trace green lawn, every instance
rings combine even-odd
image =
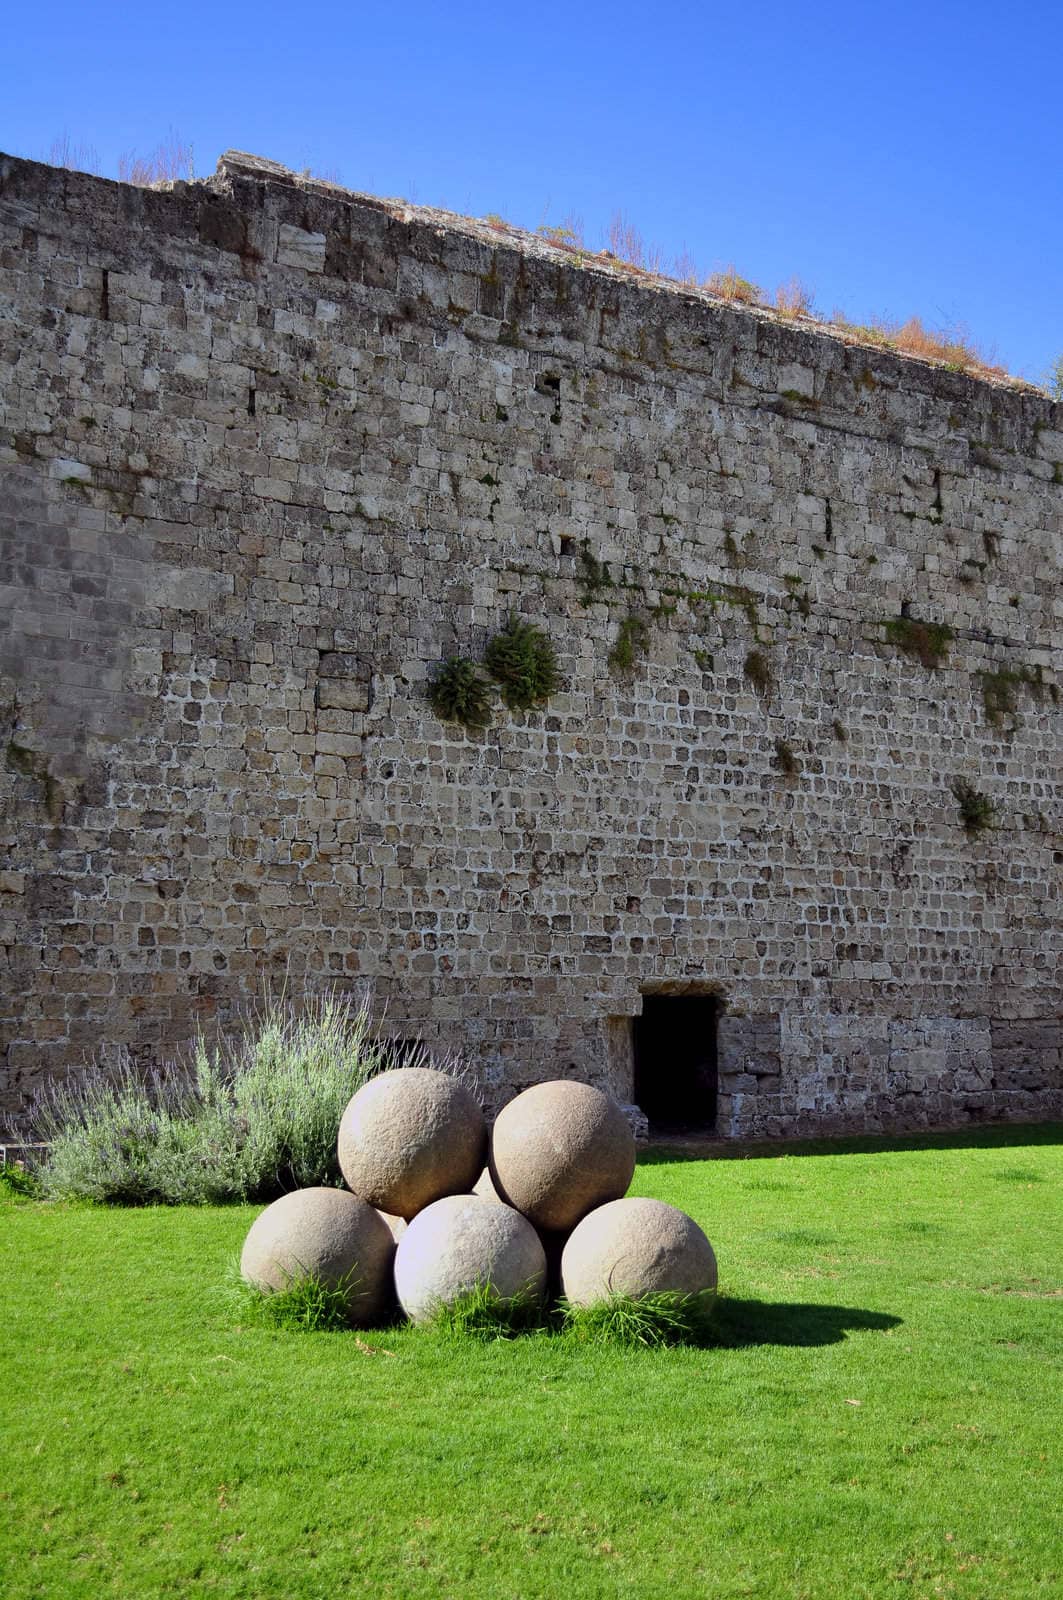
[[[645,1158],[632,1188],[688,1209],[715,1242],[722,1272],[718,1347],[651,1351],[569,1346],[545,1335],[489,1344],[449,1342],[429,1332],[302,1334],[242,1326],[221,1285],[253,1214],[250,1209],[112,1210],[6,1203],[0,1209],[2,1479],[0,1485],[0,1570],[4,1600],[32,1596],[418,1597],[775,1597],[952,1596],[996,1600],[1060,1594],[1060,1247],[1061,1131],[1041,1128],[733,1159]]]

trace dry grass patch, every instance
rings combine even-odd
[[[149,187],[162,183],[192,180],[194,173],[192,145],[171,132],[167,139],[161,141],[154,150],[144,155],[134,152],[123,153],[118,159],[118,181],[142,187]]]
[[[705,280],[703,286],[708,293],[730,302],[735,302],[747,305],[763,305],[764,297],[762,289],[750,280],[738,274],[733,263],[722,270],[714,272]]]

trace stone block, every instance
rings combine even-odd
[[[325,265],[326,236],[287,224],[281,224],[276,258],[279,265],[303,270],[309,273],[322,273]]]

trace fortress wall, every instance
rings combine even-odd
[[[0,156],[0,956],[0,1100],[15,1111],[40,1077],[123,1047],[153,1063],[273,983],[371,985],[391,1031],[468,1054],[495,1105],[533,1080],[573,1073],[632,1099],[631,1023],[646,992],[719,994],[719,1129],[733,1135],[900,1127],[1063,1111],[1061,1040],[1063,411],[1039,394],[984,382],[636,277],[482,224],[349,194],[233,159],[212,182],[150,192]],[[441,656],[478,653],[511,612],[540,625],[557,645],[565,686],[541,711],[497,713],[482,733],[437,720],[425,692]],[[968,833],[952,786],[958,778],[993,803],[993,827]],[[919,662],[913,621],[954,630],[936,667]],[[633,648],[629,669],[609,660],[623,628]]]

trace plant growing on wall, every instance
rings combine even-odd
[[[976,836],[994,826],[994,806],[989,797],[978,791],[965,779],[958,777],[953,779],[951,787],[959,806],[961,818],[965,831],[971,836]]]
[[[770,665],[761,651],[755,649],[748,652],[744,662],[743,669],[744,676],[752,685],[757,694],[767,694],[771,687],[772,677]]]
[[[481,726],[489,722],[491,707],[491,689],[479,665],[471,659],[454,656],[443,661],[438,672],[429,689],[429,699],[435,713],[442,720],[455,721],[470,726]]]
[[[580,573],[584,584],[584,591],[579,602],[586,607],[595,601],[601,590],[613,587],[613,580],[607,564],[596,557],[590,547],[588,540],[582,540],[579,552]]]
[[[1049,370],[1046,379],[1046,386],[1053,398],[1059,401],[1063,401],[1063,354],[1061,354]]]
[[[511,615],[504,628],[489,641],[484,658],[487,671],[499,686],[505,704],[512,710],[526,710],[544,701],[560,687],[560,677],[555,649],[548,637],[540,628]]]
[[[801,771],[801,764],[790,743],[783,739],[777,737],[774,741],[774,763],[786,777],[797,777]]]
[[[1012,670],[1003,667],[991,672],[977,674],[981,683],[983,701],[987,723],[996,727],[1017,712],[1019,689],[1027,688],[1035,700],[1041,702],[1046,688],[1054,701],[1058,699],[1058,690],[1055,684],[1046,684],[1041,667],[1022,665]]]
[[[609,665],[616,672],[622,674],[631,674],[638,658],[645,653],[649,642],[649,629],[643,619],[634,614],[630,614],[621,621],[616,639],[609,654]]]
[[[918,621],[902,615],[885,621],[883,625],[888,639],[904,653],[916,659],[928,670],[932,670],[942,664],[947,656],[949,644],[954,637],[953,631],[948,625]]]

